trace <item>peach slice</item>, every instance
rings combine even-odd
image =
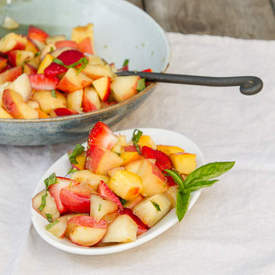
[[[157,145],[157,150],[161,151],[167,155],[169,156],[170,155],[176,153],[184,153],[184,150],[181,148],[177,146],[163,145]]]
[[[29,61],[34,57],[34,53],[30,51],[22,50],[14,50],[10,52],[9,51],[9,55],[8,53],[10,63],[14,66],[21,66],[25,63]]]
[[[109,65],[105,64],[106,65],[101,64],[97,64],[93,65],[89,64],[84,68],[83,73],[94,80],[98,79],[105,76],[108,77],[112,78],[111,79],[115,77],[115,75],[112,71]]]
[[[1,107],[0,108],[0,118],[5,119],[12,119],[13,117],[6,111]]]
[[[0,85],[5,83],[6,82],[14,81],[16,78],[22,74],[22,67],[15,67],[10,69],[9,69],[4,72],[0,73]]]
[[[93,24],[90,23],[85,26],[80,26],[73,28],[72,33],[72,40],[74,41],[78,44],[78,48],[83,52],[91,54],[94,54],[94,47],[93,42],[94,44],[94,37],[93,39],[94,34],[93,29]]]
[[[24,73],[21,75],[8,86],[8,89],[10,89],[20,94],[25,102],[30,98],[32,94],[32,90],[29,78],[27,74]]]
[[[183,174],[189,174],[195,170],[196,168],[196,156],[195,154],[185,153],[175,153],[170,155],[170,158],[173,164],[173,165],[177,171]]]
[[[85,112],[89,112],[97,110],[101,108],[101,103],[97,93],[96,93],[95,89],[91,87],[88,87],[84,89],[83,96],[83,103],[82,101],[83,111]]]
[[[27,42],[27,38],[21,35],[14,33],[8,33],[8,34],[1,38],[0,41],[0,52],[5,53],[9,52],[10,51],[18,49],[20,50],[24,50],[26,46]]]
[[[110,93],[110,87],[111,79],[108,77],[103,77],[98,79],[94,81],[93,80],[93,85],[101,100],[104,102],[108,100]]]

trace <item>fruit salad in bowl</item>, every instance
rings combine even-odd
[[[37,188],[32,201],[32,218],[34,226],[41,237],[54,246],[68,252],[87,255],[106,254],[125,250],[143,243],[157,236],[182,219],[198,198],[201,188],[209,187],[215,183],[217,177],[232,168],[235,162],[217,162],[203,165],[202,154],[195,144],[180,134],[160,129],[138,129],[115,133],[104,123],[98,122],[90,132],[87,143],[83,145],[77,144],[74,149],[64,156],[51,167]]]

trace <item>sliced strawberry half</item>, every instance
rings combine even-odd
[[[54,109],[54,113],[58,116],[64,116],[78,114],[78,113],[65,107],[61,108],[58,108]]]
[[[63,188],[60,192],[60,198],[61,202],[67,211],[77,213],[89,213],[90,211],[90,198],[89,194],[88,196],[81,194],[74,193],[73,191],[68,188]]]
[[[112,130],[105,124],[102,122],[97,122],[90,132],[88,139],[88,146],[95,145],[109,150],[110,149],[115,145],[117,141],[117,137],[113,134]]]
[[[82,52],[72,49],[74,50],[68,50],[61,53],[57,58],[60,60],[67,66],[71,65],[76,62],[80,60],[80,59],[84,57],[84,54]]]
[[[124,208],[124,209],[120,211],[120,213],[121,215],[126,214],[134,220],[138,227],[138,230],[137,234],[140,235],[146,232],[149,228],[148,226],[141,221],[141,219],[134,214],[131,209],[128,208]]]
[[[49,36],[46,32],[41,29],[34,26],[29,26],[28,35],[28,37],[32,40],[36,40],[41,42],[45,42],[48,36]]]
[[[48,77],[54,77],[56,76],[64,73],[67,72],[68,69],[61,65],[54,62],[53,62],[44,70],[44,74]]]
[[[67,210],[65,206],[63,204],[60,197],[61,190],[66,187],[70,185],[76,183],[72,180],[67,178],[59,177],[57,177],[57,182],[54,184],[49,186],[49,191],[51,195],[54,199],[56,203],[58,209],[61,214],[67,212]]]
[[[99,195],[101,195],[104,199],[109,200],[117,204],[120,210],[123,210],[123,206],[119,199],[111,190],[103,181],[100,181],[99,185],[98,186],[98,190]]]
[[[167,169],[171,169],[172,167],[172,163],[169,157],[164,153],[158,150],[155,150],[149,147],[145,146],[143,146],[142,149],[142,154],[145,158],[150,159],[156,159],[156,166],[161,170]]]
[[[74,224],[76,225],[90,227],[95,228],[99,228],[106,229],[107,227],[107,223],[105,220],[101,219],[101,220],[97,222],[92,216],[75,216],[71,218],[68,221],[69,224]]]
[[[46,75],[42,74],[32,74],[30,75],[29,76],[30,81],[32,89],[43,90],[51,90],[55,89],[59,81],[60,80],[56,77],[47,77]]]

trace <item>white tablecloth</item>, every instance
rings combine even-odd
[[[77,256],[64,253],[50,246],[40,238],[31,225],[30,218],[30,202],[32,193],[38,180],[49,166],[71,146],[67,144],[44,147],[16,147],[0,146],[0,274],[52,275],[89,274],[197,274],[218,274],[250,274],[275,274],[275,124],[275,42],[246,40],[205,36],[185,35],[168,33],[172,51],[172,59],[169,72],[218,76],[243,75],[258,75],[264,80],[264,91],[257,96],[247,97],[240,94],[237,88],[222,88],[161,84],[147,101],[138,109],[113,128],[122,129],[136,127],[154,127],[165,128],[181,132],[195,141],[205,154],[207,161],[224,160],[236,160],[236,167],[223,178],[218,184],[202,194],[199,200],[182,222],[152,241],[140,247],[117,254],[105,256]]]

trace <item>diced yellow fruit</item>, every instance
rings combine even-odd
[[[0,108],[0,118],[5,119],[12,119],[13,117],[1,107]]]
[[[115,167],[115,168],[108,170],[107,174],[111,177],[119,170],[123,170],[126,168],[122,167]]]
[[[53,59],[54,59],[52,55],[48,54],[44,57],[44,58],[40,65],[39,66],[37,73],[39,74],[43,74],[45,69],[52,63]]]
[[[163,145],[157,145],[157,150],[161,151],[166,154],[168,155],[176,153],[184,153],[184,150],[181,148],[177,146]]]
[[[138,152],[122,152],[120,156],[123,160],[123,165],[127,165],[129,163],[143,158],[142,157]]]
[[[115,193],[120,197],[126,200],[132,200],[137,197],[140,193],[142,189],[142,183],[141,178],[137,175],[133,173],[126,170],[117,170],[111,178],[109,184],[108,184],[111,189]]]
[[[166,194],[171,203],[173,207],[176,207],[177,195],[178,190],[178,186],[176,185],[169,187],[165,194]]]
[[[86,154],[84,151],[83,153],[77,156],[76,158],[77,164],[72,164],[73,167],[79,170],[84,170],[86,158]]]
[[[128,202],[124,204],[124,207],[127,208],[133,209],[137,204],[141,202],[144,198],[142,195],[140,195],[135,198],[135,199],[127,201]]]
[[[145,146],[149,147],[153,149],[156,149],[156,146],[154,142],[150,136],[146,135],[142,135],[139,140],[138,143],[139,146],[141,147]]]
[[[140,160],[133,161],[129,163],[125,166],[125,169],[133,173],[138,174],[138,169],[139,171],[140,166],[142,163],[142,159]]]
[[[170,201],[165,194],[158,194],[144,200],[137,205],[133,210],[133,213],[141,219],[144,223],[150,227],[151,227],[158,222],[161,218],[165,216],[170,209],[171,207],[171,203]]]
[[[70,39],[78,43],[79,43],[84,39],[88,37],[91,39],[92,45],[93,43],[93,35],[94,33],[93,28],[93,24],[90,23],[84,26],[78,26],[72,29],[72,39]]]
[[[127,143],[126,136],[122,135],[120,135],[119,134],[117,143],[113,146],[112,151],[116,153],[121,154],[122,152],[122,148],[127,145]]]
[[[196,169],[196,156],[195,154],[187,153],[174,153],[176,154],[171,154],[170,157],[173,164],[173,165],[177,171],[183,174],[189,174]]]

